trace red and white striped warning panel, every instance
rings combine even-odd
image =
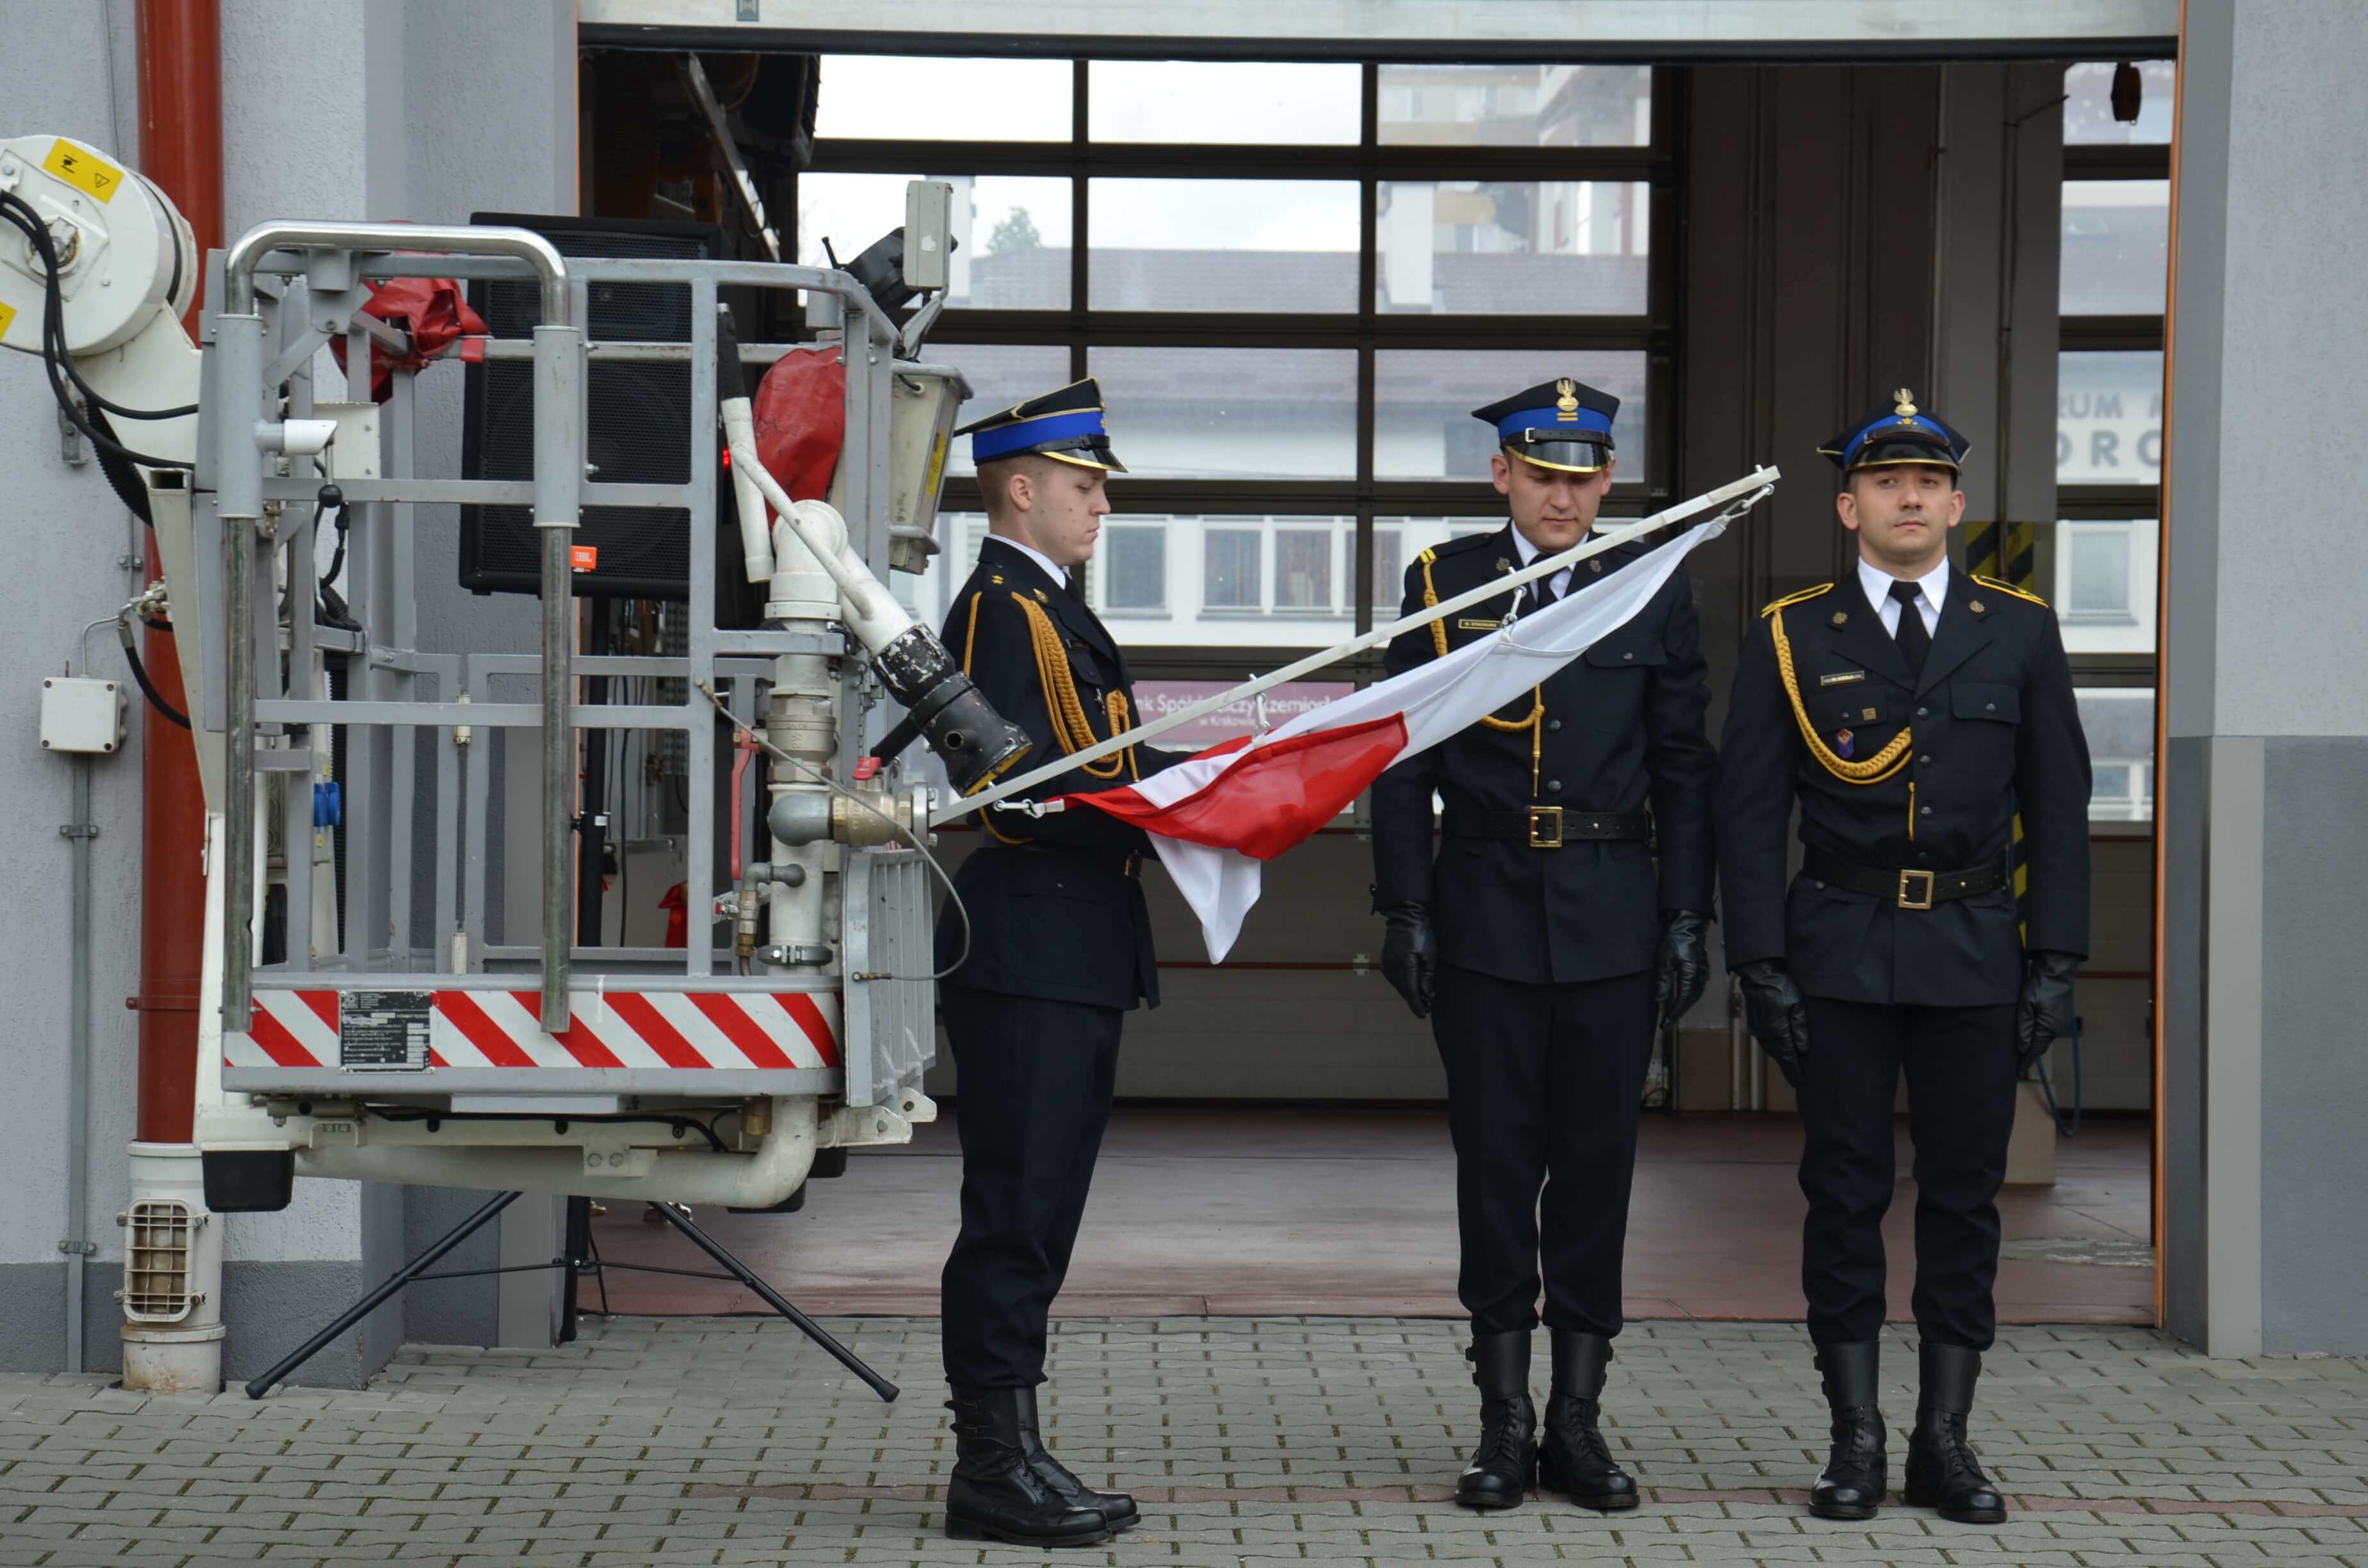
[[[256,990],[251,1030],[224,1036],[226,1067],[302,1067],[402,1072],[450,1068],[713,1070],[834,1068],[840,1064],[837,994],[573,991],[568,1030],[555,1036],[541,1029],[538,992],[473,991]]]

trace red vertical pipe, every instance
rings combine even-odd
[[[137,1138],[146,1142],[188,1142],[192,1138],[205,883],[202,866],[204,817],[200,781],[190,733],[143,710],[142,897],[139,1016]],[[166,194],[192,227],[199,257],[225,244],[219,0],[139,0],[138,50],[141,137],[136,165]],[[143,659],[164,700],[187,712],[188,703],[173,634],[144,631]],[[160,561],[153,530],[146,536],[145,553],[153,574]],[[196,636],[196,617],[188,616],[178,630]],[[188,322],[194,336],[199,306],[193,304]]]

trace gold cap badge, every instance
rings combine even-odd
[[[1557,422],[1577,422],[1579,404],[1574,381],[1566,377],[1557,381]]]
[[[1910,422],[1918,412],[1911,391],[1904,387],[1896,391],[1896,413],[1903,423]]]

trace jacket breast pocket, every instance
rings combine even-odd
[[[1065,649],[1074,682],[1080,691],[1100,692],[1109,689],[1112,684],[1110,673],[1096,652],[1081,642],[1072,643]]]
[[[1599,670],[1631,670],[1653,668],[1666,663],[1666,650],[1658,640],[1633,637],[1613,637],[1590,645],[1582,656],[1587,665]]]
[[[2020,692],[2015,687],[2000,684],[1967,681],[1952,683],[1950,697],[1952,716],[1957,720],[2013,725],[2020,722]]]

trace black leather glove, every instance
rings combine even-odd
[[[2016,1034],[2019,1060],[2019,1075],[2027,1074],[2056,1039],[2067,1038],[2073,1033],[2075,980],[2081,960],[2077,956],[2055,951],[2032,951],[2026,956],[2025,976],[2016,1013]]]
[[[1777,1063],[1787,1082],[1797,1089],[1809,1050],[1807,1017],[1804,999],[1782,964],[1773,960],[1757,960],[1739,966],[1735,971],[1742,985],[1748,1030]]]
[[[1700,1000],[1709,976],[1706,948],[1707,916],[1692,911],[1678,910],[1668,912],[1656,962],[1655,1001],[1665,1022],[1679,1017]]]
[[[1381,965],[1384,977],[1404,999],[1417,1018],[1428,1017],[1432,1003],[1437,958],[1437,944],[1427,904],[1405,902],[1381,910],[1387,926]]]

